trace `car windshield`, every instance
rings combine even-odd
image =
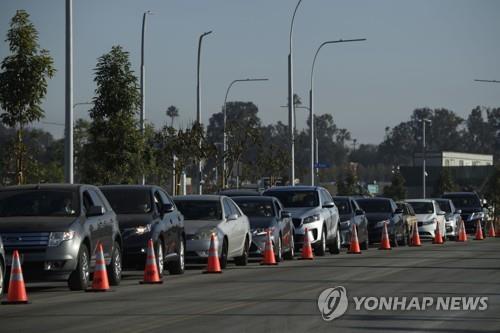
[[[392,207],[389,200],[365,199],[361,200],[357,200],[357,202],[362,209],[367,213],[392,213]]]
[[[250,217],[270,217],[275,215],[273,207],[272,201],[246,201],[242,199],[236,199],[235,202],[240,207],[244,214]]]
[[[78,192],[69,190],[36,189],[34,190],[14,190],[0,191],[0,217],[35,216],[77,216],[80,212],[80,207],[78,197]]]
[[[338,209],[340,215],[341,214],[347,214],[351,213],[351,209],[349,203],[350,202],[346,199],[342,199],[334,198],[333,200]]]
[[[439,200],[438,203],[440,208],[447,213],[451,213],[451,207],[448,201],[444,200]]]
[[[111,189],[101,188],[101,190],[107,198],[115,213],[120,214],[145,214],[151,212],[152,208],[152,204],[150,192],[148,189],[120,188]]]
[[[434,212],[434,208],[433,203],[429,202],[410,202],[410,203],[414,210],[416,214],[433,214]]]
[[[219,201],[190,200],[174,200],[178,209],[184,216],[185,220],[222,220],[222,210],[221,205]]]
[[[265,193],[266,196],[274,196],[280,200],[284,207],[315,207],[319,206],[319,202],[318,193],[315,191],[270,191]]]
[[[481,204],[479,200],[476,196],[446,196],[447,199],[451,199],[455,207],[459,209],[466,208],[477,208],[481,207]]]

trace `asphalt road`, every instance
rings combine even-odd
[[[330,255],[310,261],[289,261],[273,267],[264,267],[252,262],[248,267],[237,267],[231,264],[221,275],[202,275],[200,266],[190,268],[183,276],[166,276],[164,285],[138,285],[143,272],[127,272],[121,285],[106,293],[69,292],[64,284],[27,284],[31,305],[0,305],[0,332],[180,332],[280,332],[284,331],[297,332],[313,331],[318,332],[500,332],[500,238],[464,243],[448,242],[444,245],[434,245],[425,241],[421,248],[399,248],[384,252],[373,248],[360,255]],[[487,296],[488,309],[483,311],[378,311],[356,310],[352,296],[435,297]],[[346,287],[350,305],[343,317],[327,322],[323,320],[317,306],[317,298],[323,290],[337,286]]]

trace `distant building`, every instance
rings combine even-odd
[[[477,154],[454,152],[444,151],[442,152],[430,152],[426,153],[426,166],[447,167],[456,167],[479,166],[493,166],[493,155],[481,154]],[[413,166],[417,167],[422,165],[422,153],[416,153],[414,156]]]

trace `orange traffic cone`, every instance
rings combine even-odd
[[[387,223],[384,223],[384,227],[382,231],[381,242],[379,249],[380,250],[391,250],[391,247],[387,229]]]
[[[160,278],[157,266],[153,244],[153,240],[149,238],[148,242],[147,255],[143,281],[140,281],[140,284],[161,284],[164,282]]]
[[[312,247],[310,242],[308,229],[306,227],[304,230],[304,236],[303,245],[301,253],[301,258],[300,256],[299,260],[313,260],[314,256],[313,255]]]
[[[203,272],[204,274],[209,273],[222,273],[216,244],[216,237],[214,233],[212,233],[211,237],[210,246],[209,250],[208,257],[207,269]]]
[[[496,234],[494,225],[493,221],[490,221],[490,227],[488,233],[488,237],[496,237]]]
[[[361,252],[358,238],[357,233],[357,226],[353,223],[352,231],[351,236],[350,244],[349,249],[347,253],[352,254],[361,254]]]
[[[433,242],[433,244],[444,244],[442,236],[440,232],[439,223],[439,221],[437,221],[436,225],[435,236]]]
[[[466,242],[467,240],[467,234],[465,228],[464,222],[462,218],[460,221],[459,230],[457,241],[460,242]]]
[[[91,288],[84,290],[87,292],[104,292],[110,290],[106,268],[106,265],[103,252],[102,244],[99,243],[97,248],[96,261]]]
[[[483,235],[482,228],[480,221],[481,220],[477,220],[476,227],[475,240],[482,240],[484,239]]]
[[[7,300],[2,302],[2,304],[29,304],[28,299],[24,282],[18,251],[14,250],[12,258],[12,263],[11,272],[8,291]]]
[[[421,242],[418,230],[418,221],[413,227],[412,237],[410,246],[420,246],[422,245]]]
[[[263,258],[260,264],[263,265],[277,265],[273,248],[273,243],[272,245],[270,230],[267,230],[266,240],[264,253]]]

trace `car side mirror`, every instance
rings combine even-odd
[[[456,210],[457,215],[458,214],[461,214],[463,212],[461,211],[463,210],[460,209]]]
[[[403,210],[399,208],[395,210],[394,214],[403,214]]]
[[[100,206],[91,206],[88,211],[86,215],[86,216],[91,217],[96,216],[100,216],[104,215],[105,211],[104,212],[104,207]]]
[[[228,222],[231,221],[237,220],[238,216],[237,214],[233,214],[229,215],[226,219]]]
[[[325,208],[333,208],[335,206],[333,201],[327,201],[325,202],[324,202],[322,207]]]
[[[447,212],[440,210],[442,211],[438,211],[437,214],[438,215],[442,216],[447,214],[445,213]]]
[[[170,213],[174,211],[174,206],[171,204],[163,204],[161,211],[162,214],[166,214]]]
[[[286,211],[281,211],[281,218],[291,218],[292,216],[292,214],[290,212]]]
[[[357,216],[364,215],[364,211],[359,209],[358,208],[355,212],[356,217]]]

